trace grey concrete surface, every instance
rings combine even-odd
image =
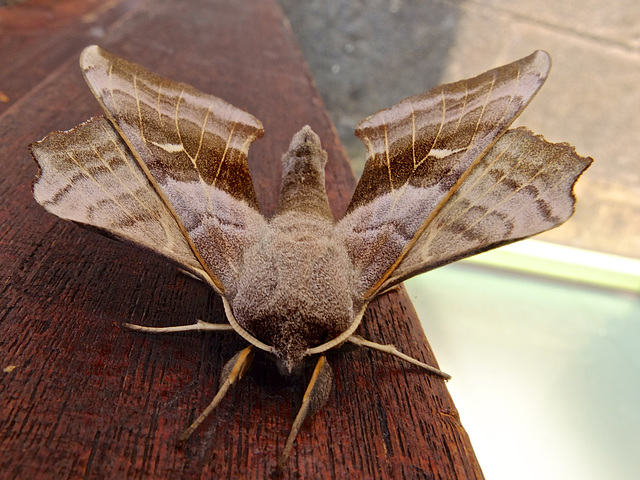
[[[573,219],[560,228],[544,234],[542,239],[593,250],[640,258],[640,87],[640,3],[635,0],[595,0],[563,2],[544,0],[515,2],[507,0],[308,0],[280,0],[302,48],[324,100],[357,172],[363,163],[364,149],[353,135],[354,127],[361,119],[406,97],[424,92],[437,84],[466,78],[521,57],[536,49],[544,49],[551,53],[554,63],[550,79],[518,121],[553,142],[566,141],[576,146],[578,153],[594,157],[595,163],[577,184],[578,209]]]

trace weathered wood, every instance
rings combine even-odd
[[[59,62],[52,74],[45,56],[32,56],[22,75],[41,75],[0,118],[0,159],[4,173],[0,180],[0,286],[0,376],[0,478],[267,478],[272,472],[304,392],[304,379],[282,379],[268,361],[259,362],[182,449],[176,449],[176,439],[188,423],[209,403],[216,390],[221,367],[244,343],[233,333],[190,333],[160,336],[125,333],[118,326],[126,321],[161,326],[190,323],[197,318],[215,322],[223,319],[220,299],[203,285],[178,273],[161,259],[58,220],[36,204],[29,188],[37,170],[25,147],[52,130],[67,129],[101,111],[81,77],[76,57],[88,38],[69,35],[46,47]],[[106,27],[100,45],[173,79],[183,80],[249,111],[265,124],[266,136],[251,147],[250,165],[260,204],[265,213],[274,212],[280,179],[280,158],[295,131],[307,123],[319,134],[328,153],[327,183],[334,215],[342,216],[355,185],[352,173],[300,53],[275,0],[234,2],[197,0],[191,1],[122,1],[120,19],[108,18],[115,10],[100,11],[95,4],[95,21]],[[302,427],[283,478],[479,478],[483,477],[444,382],[398,360],[377,352],[345,348],[328,355],[335,370],[335,385],[326,407]],[[412,307],[402,290],[375,300],[358,332],[375,341],[395,344],[403,351],[432,364],[436,364]],[[12,54],[2,49],[0,61],[4,66]],[[1,71],[0,81],[17,73]],[[81,15],[66,26],[82,25]],[[19,7],[29,16],[29,3]]]
[[[137,2],[130,0],[61,0],[57,1],[45,0],[29,0],[27,4],[6,8],[0,8],[0,55],[2,59],[2,83],[0,87],[0,113],[10,108],[65,60],[79,53],[82,46],[100,41],[106,29],[115,21],[123,16]]]

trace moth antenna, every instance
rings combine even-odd
[[[406,361],[412,364],[420,367],[435,375],[447,380],[451,379],[451,375],[448,374],[432,366],[426,364],[399,351],[394,345],[390,344],[384,345],[369,341],[358,335],[352,335],[346,340],[358,346],[369,348],[393,355]]]
[[[148,333],[172,333],[188,331],[233,331],[233,327],[229,324],[215,324],[202,321],[198,319],[195,324],[167,327],[149,327],[136,324],[127,323],[121,324],[123,329]]]
[[[196,275],[189,271],[185,269],[181,268],[178,267],[178,271],[182,274],[190,277],[196,280],[201,281],[202,281],[202,279]]]
[[[376,294],[376,297],[382,296],[393,292],[397,292],[401,289],[402,283],[399,283],[392,286]]]
[[[253,350],[253,346],[249,346],[236,354],[224,367],[222,373],[223,380],[219,390],[209,405],[198,417],[180,436],[178,440],[178,445],[183,445],[198,427],[217,406],[224,397],[230,387],[240,380],[246,372],[251,364],[254,355]]]
[[[324,405],[328,398],[332,384],[333,372],[326,359],[325,355],[321,355],[318,359],[310,380],[302,400],[302,404],[294,421],[284,447],[282,454],[277,463],[277,470],[281,470],[289,455],[298,432],[302,424],[307,417],[317,411]]]

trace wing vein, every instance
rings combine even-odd
[[[198,171],[197,166],[195,160],[186,149],[185,145],[183,140],[179,122],[179,110],[181,102],[182,101],[185,89],[183,88],[180,93],[177,100],[174,113],[175,127],[178,138],[182,149],[193,164],[194,168]]]
[[[217,181],[222,169],[224,162],[225,162],[227,153],[237,124],[233,122],[225,145],[225,149],[219,163],[213,182],[214,183]]]
[[[203,180],[202,176],[197,165],[198,160],[200,155],[206,130],[206,126],[214,103],[213,99],[209,104],[209,105],[205,114],[205,117],[202,123],[202,126],[200,134],[199,143],[195,156],[194,164],[198,173],[199,177]],[[207,202],[210,212],[213,213],[213,207],[211,199],[211,193],[210,189],[203,184],[202,186]],[[213,179],[212,186],[215,182],[215,179],[217,179],[223,160],[221,159],[219,168],[214,180]],[[225,151],[226,154],[226,148]]]
[[[416,168],[423,164],[429,156],[434,147],[435,146],[440,134],[441,134],[444,123],[446,116],[446,100],[444,90],[441,90],[441,109],[442,115],[441,120],[438,131],[434,137],[433,141],[427,152],[424,157],[419,161],[417,166],[414,169],[414,173]]]
[[[199,157],[202,148],[204,137],[206,130],[206,126],[214,103],[213,99],[209,104],[209,105],[205,114],[205,117],[202,123],[202,127],[201,129],[198,147],[195,156],[196,162]]]
[[[180,120],[179,113],[180,105],[184,97],[185,88],[182,88],[176,102],[174,113],[175,128],[180,145],[192,164],[195,171],[198,176],[201,189],[208,203],[210,203],[209,192],[207,185],[199,169],[197,162],[197,157],[192,156],[186,149],[180,127]],[[201,213],[199,216],[201,222],[204,217]]]
[[[413,106],[413,104],[410,100],[409,104],[411,111],[412,134],[412,157],[413,169],[415,170],[417,165],[416,164],[415,141],[416,136],[415,113]]]
[[[133,78],[133,86],[135,94],[136,103],[138,115],[138,121],[140,133],[142,139],[146,145],[147,141],[144,131],[144,127],[139,97],[139,92],[137,84],[137,72]]]
[[[482,110],[476,122],[472,136],[469,145],[473,144],[478,132],[479,126],[485,114],[485,111],[494,88],[496,81],[496,74],[494,71],[492,81],[489,87],[489,91],[488,91],[483,105]],[[504,113],[503,116],[504,118]]]

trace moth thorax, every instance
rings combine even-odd
[[[242,268],[238,273],[235,295],[229,301],[235,318],[239,325],[260,342],[272,348],[284,373],[291,373],[300,364],[308,349],[319,346],[335,338],[348,329],[354,318],[353,286],[354,269],[344,245],[336,238],[333,221],[312,216],[300,212],[290,211],[273,218],[261,240],[244,255]]]
[[[350,290],[346,288],[344,278],[331,268],[325,268],[322,264],[322,255],[313,262],[310,275],[304,275],[297,269],[279,269],[270,263],[272,276],[263,276],[259,265],[240,283],[238,292],[233,300],[232,309],[237,322],[250,334],[264,344],[271,347],[279,368],[283,374],[291,374],[300,370],[303,365],[308,349],[322,345],[335,338],[348,329],[354,319],[353,306]],[[296,252],[295,258],[304,258],[305,252]],[[281,266],[286,263],[283,258],[279,257]],[[312,255],[306,251],[307,258]],[[270,266],[266,263],[261,266]]]

